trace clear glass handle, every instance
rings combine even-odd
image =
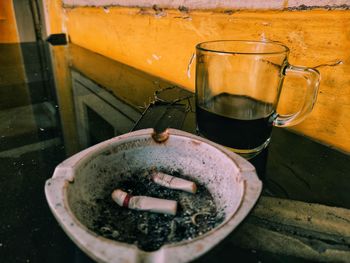
[[[287,115],[277,114],[273,122],[274,126],[282,127],[294,125],[304,120],[310,112],[311,112],[316,101],[320,79],[320,74],[316,69],[290,65],[286,65],[285,72],[286,76],[294,75],[300,77],[305,78],[307,86],[303,104],[299,111],[295,113]]]

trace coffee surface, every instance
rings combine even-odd
[[[272,104],[262,102],[246,96],[231,95],[226,93],[222,93],[201,104],[197,105],[196,109],[197,125],[200,134],[216,143],[236,149],[253,149],[265,143],[270,137],[272,129],[272,116],[274,113]]]

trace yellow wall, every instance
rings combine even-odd
[[[26,79],[25,68],[24,69],[22,54],[20,45],[8,44],[0,44],[0,81],[1,85],[0,90],[0,110],[31,104],[31,100],[29,91],[28,86],[26,83]]]
[[[13,5],[13,0],[1,0],[0,3],[0,43],[14,43],[19,42],[19,39],[16,24],[15,15]]]
[[[46,13],[45,15],[49,17],[48,22],[46,22],[47,30],[46,28],[47,32],[48,35],[58,33],[66,32],[65,24],[66,20],[65,16],[64,15],[65,9],[62,8],[62,1],[60,0],[45,0],[44,3],[44,9]]]
[[[4,109],[9,108],[26,105],[30,102],[30,98],[28,88],[25,82],[25,71],[23,64],[21,49],[19,45],[6,45],[10,43],[18,43],[19,39],[15,17],[13,4],[13,0],[0,0],[0,34],[1,52],[2,56],[0,56],[0,78],[2,86],[0,90],[0,109]],[[2,55],[6,53],[6,56]]]
[[[190,90],[194,90],[194,69],[193,64],[188,75],[188,64],[197,42],[218,39],[260,39],[264,38],[281,41],[291,48],[290,63],[300,65],[313,66],[342,59],[343,64],[335,67],[328,66],[319,68],[322,78],[318,100],[311,116],[293,129],[323,142],[344,150],[350,152],[350,77],[349,56],[350,44],[349,40],[350,32],[350,11],[332,11],[320,10],[298,11],[237,11],[233,12],[211,11],[191,11],[187,13],[176,10],[167,10],[160,12],[148,9],[112,7],[114,8],[75,7],[65,9],[60,19],[53,23],[63,30],[67,29],[72,42],[81,46],[135,67],[178,84]],[[285,94],[294,94],[295,81],[291,80],[286,82]],[[279,109],[286,111],[286,105],[293,104],[290,99],[286,99]],[[57,4],[58,0],[51,0]]]

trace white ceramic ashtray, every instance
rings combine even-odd
[[[66,233],[85,253],[98,262],[187,262],[199,257],[211,249],[233,231],[248,214],[260,196],[262,184],[258,178],[254,168],[248,161],[221,146],[198,136],[171,128],[160,134],[156,134],[153,129],[144,129],[119,136],[98,144],[74,155],[57,166],[53,176],[46,182],[45,192],[48,203],[55,217]],[[161,199],[160,205],[165,204],[165,211],[170,207],[170,214],[165,214],[129,209],[130,196],[140,194],[152,197],[150,202],[151,206],[159,203],[152,203],[153,197]],[[187,190],[166,188],[166,184],[156,185],[160,179],[151,181],[150,171],[158,171],[195,183],[196,187],[186,185],[185,181],[177,179],[180,186]],[[118,205],[112,197],[113,188],[121,188],[122,198]],[[148,201],[142,204],[148,209]],[[169,179],[166,183],[175,182]],[[168,203],[162,200],[173,200]]]

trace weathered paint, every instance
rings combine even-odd
[[[210,0],[204,0],[200,1],[192,0],[159,0],[155,1],[143,0],[63,0],[63,3],[67,6],[113,6],[136,7],[151,7],[155,5],[162,8],[203,9],[223,8],[242,9],[284,9],[288,8],[293,9],[311,9],[323,7],[328,8],[346,8],[349,4],[349,0],[267,0],[263,1],[249,0],[237,0],[233,1],[229,0],[218,0],[214,1]]]
[[[15,16],[13,4],[13,0],[1,0],[0,3],[0,43],[15,43],[19,42],[19,38],[17,30],[17,26]]]

